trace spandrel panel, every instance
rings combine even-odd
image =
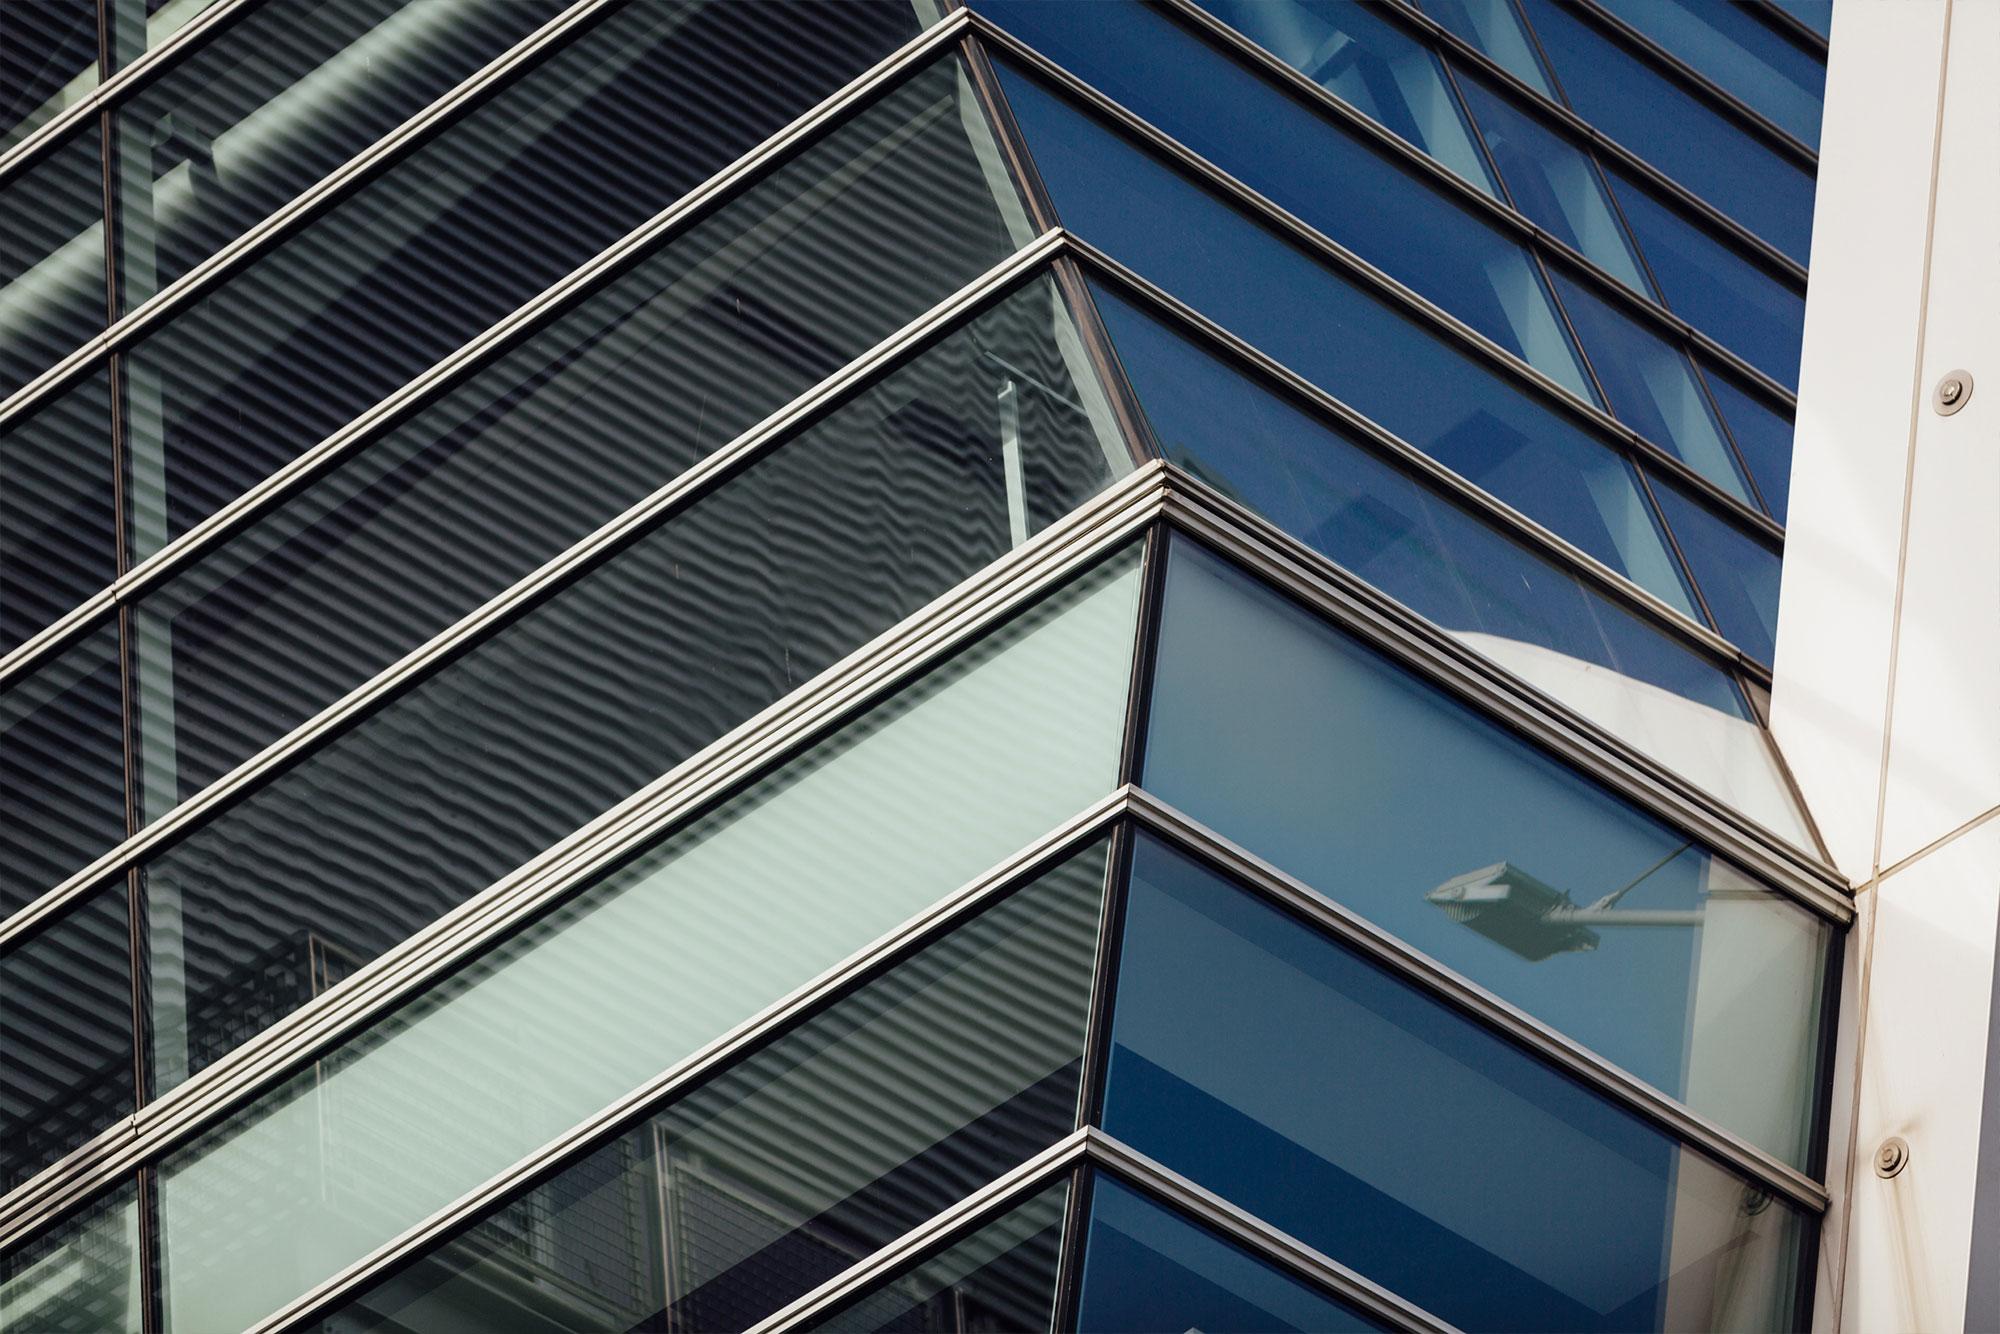
[[[1165,801],[1555,1029],[1777,1156],[1802,1165],[1809,1149],[1819,1078],[1820,1005],[1830,925],[1725,862],[1198,547],[1182,541],[1172,551],[1144,762],[1144,786]]]
[[[1810,148],[1818,149],[1826,69],[1823,61],[1761,19],[1754,7],[1723,0],[1606,0],[1607,10]]]
[[[886,1280],[802,1328],[850,1334],[918,1334],[940,1330],[1043,1330],[1052,1327],[1063,1217],[1071,1184],[1067,1177],[907,1271]]]
[[[1000,80],[1065,227],[1379,424],[1693,617],[1696,606],[1629,462],[1571,415],[1401,307],[1386,300],[1162,164],[1032,80],[1002,64]]]
[[[35,932],[11,944],[0,958],[0,1191],[11,1190],[100,1131],[131,1114],[136,1106],[130,932],[125,883],[122,879]]]
[[[39,0],[0,6],[0,153],[11,148],[69,107],[89,96],[99,84],[97,0]]]
[[[365,1293],[323,1322],[324,1333],[532,1325],[541,1301],[553,1293],[577,1324],[595,1328],[744,1329],[841,1272],[1066,1135],[1073,1129],[1107,856],[1099,842],[754,1053]]]
[[[144,689],[140,696],[142,820],[155,819],[707,456],[1005,257],[1029,230],[957,60],[946,59],[886,92],[786,165],[352,455],[136,601],[132,618]]]
[[[128,358],[133,551],[144,557],[360,413],[739,157],[914,34],[918,20],[907,3],[642,4],[623,7],[454,122],[434,138],[131,347]]]
[[[1799,1212],[1435,998],[1162,844],[1142,838],[1136,853],[1125,913],[1104,1117],[1106,1132],[1428,1311],[1466,1330],[1524,1330],[1789,1329],[1809,1224]]]
[[[966,884],[1111,792],[1117,781],[1140,580],[1135,551],[1090,571],[720,805],[641,850],[569,899],[172,1155],[159,1169],[168,1327],[183,1334],[243,1326],[263,1317]]]
[[[142,1334],[146,1262],[140,1239],[137,1181],[128,1181],[0,1257],[0,1329],[28,1334]]]
[[[1228,173],[1315,227],[1587,400],[1592,392],[1531,255],[1447,192],[1419,177],[1365,137],[1313,109],[1163,15],[1132,0],[1047,5],[1036,0],[982,0],[978,7],[1011,33]]]
[[[15,648],[109,584],[118,572],[109,370],[100,370],[45,399],[27,415],[0,427],[0,654]]]
[[[1104,1173],[1093,1174],[1076,1326],[1093,1334],[1149,1334],[1162,1330],[1199,1330],[1207,1334],[1266,1334],[1270,1331],[1314,1331],[1323,1334],[1363,1334],[1383,1328],[1292,1275]]]
[[[566,7],[562,0],[266,0],[118,106],[114,117],[119,146],[121,297],[127,309],[140,303],[440,96]]]
[[[178,1082],[776,701],[1071,510],[1130,467],[1065,309],[1044,277],[938,341],[901,369],[712,489],[193,832],[141,864],[149,903],[155,1077],[162,1089]],[[257,982],[268,974],[305,983],[290,990]]]
[[[108,292],[105,263],[104,198],[99,133],[94,123],[87,122],[0,185],[0,209],[8,223],[0,232],[0,399],[13,393],[95,336],[106,323]]]

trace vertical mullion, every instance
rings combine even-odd
[[[1045,232],[1059,224],[1054,205],[1034,166],[1023,135],[1013,119],[990,62],[977,38],[968,30],[957,45],[975,97],[986,118],[1022,196],[1032,224],[1038,232]]]
[[[1085,1164],[1080,1164],[1072,1173],[1059,1242],[1056,1295],[1051,1318],[1051,1329],[1058,1333],[1076,1329],[1091,1202],[1096,1174]]]
[[[1753,499],[1760,510],[1775,521],[1776,517],[1742,451],[1736,440],[1734,430],[1723,413],[1708,381],[1708,373],[1701,361],[1690,349],[1687,354],[1697,383],[1704,398],[1721,430]]]

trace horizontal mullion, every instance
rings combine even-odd
[[[1776,1191],[1804,1210],[1823,1214],[1829,1195],[1822,1184],[1481,986],[1378,927],[1325,894],[1286,873],[1151,794],[1135,788],[1128,804],[1135,821],[1367,955],[1370,959],[1583,1082],[1618,1105],[1632,1111],[1677,1140],[1697,1146],[1717,1162]]]
[[[1586,401],[1466,323],[1162,131],[974,10],[969,20],[982,37],[1126,135],[1147,146],[1265,222],[1272,225],[1502,369],[1510,377],[1530,385],[1588,423],[1611,447],[1668,475],[1685,489],[1695,492],[1737,526],[1771,544],[1782,545],[1784,528],[1595,404]]]
[[[1200,28],[1211,41],[1227,45],[1238,57],[1343,120],[1378,144],[1535,248],[1545,251],[1628,313],[1724,364],[1789,411],[1797,409],[1794,392],[1668,307],[1637,292],[1508,203],[1477,188],[1416,145],[1402,138],[1254,41],[1189,0],[1151,0],[1192,26]]]
[[[549,287],[171,541],[25,643],[0,657],[0,687],[84,632],[112,606],[127,604],[328,470],[431,399],[492,360],[660,246],[666,244],[766,176],[851,109],[953,43],[965,20],[934,25]],[[581,0],[582,5],[601,5],[607,0]]]
[[[1801,47],[1824,63],[1828,58],[1829,44],[1826,38],[1771,0],[1745,0],[1746,7],[1752,8],[1765,24],[1778,30],[1796,45]]]

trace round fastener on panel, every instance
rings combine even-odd
[[[1960,369],[1949,372],[1938,382],[1933,395],[1933,407],[1939,415],[1947,416],[1955,414],[1969,401],[1973,390],[1973,379],[1970,372]]]
[[[1890,1137],[1879,1146],[1875,1155],[1875,1171],[1878,1176],[1886,1179],[1895,1177],[1907,1166],[1911,1152],[1906,1141],[1900,1137]]]

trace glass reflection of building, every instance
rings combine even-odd
[[[0,11],[0,188],[18,225],[0,250],[0,1329],[933,1329],[1793,1327],[1805,1320],[1822,1213],[1833,955],[1853,914],[1766,732],[1825,35],[1762,0],[1264,0],[682,3],[665,0],[56,0]]]

